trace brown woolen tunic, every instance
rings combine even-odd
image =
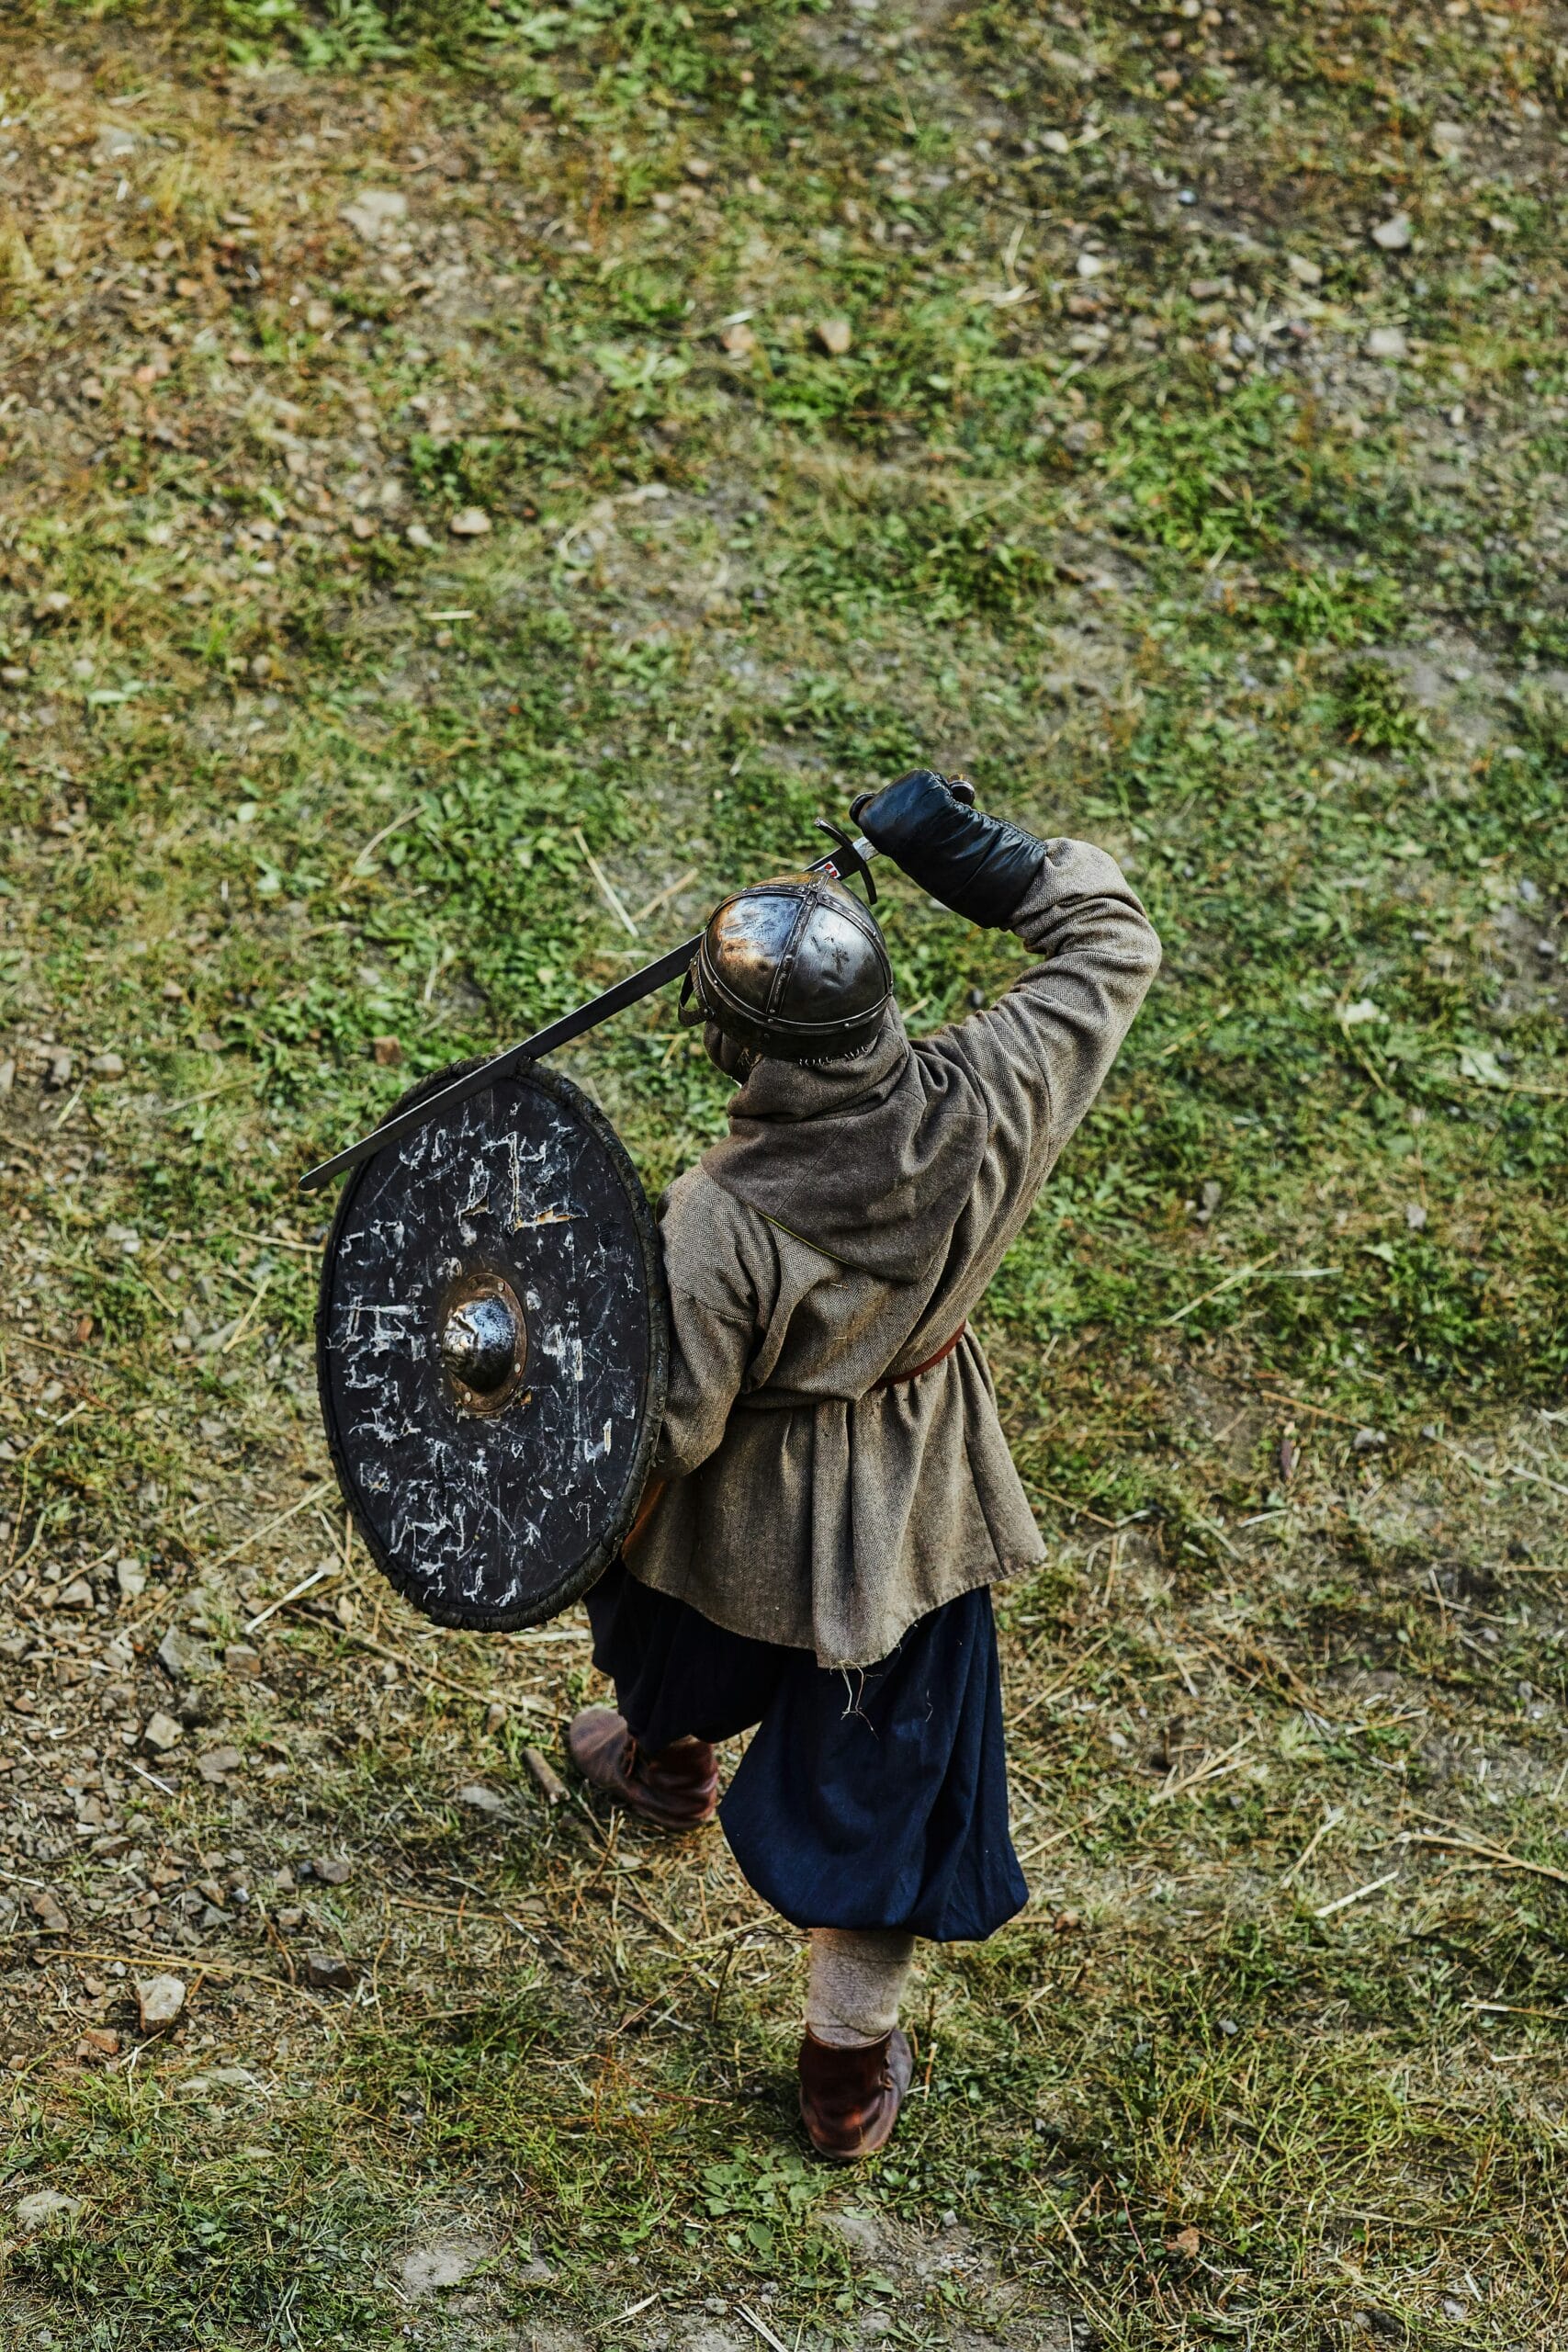
[[[973,1332],[919,1379],[897,1378],[932,1356],[973,1312],[1066,1142],[1089,1108],[1159,965],[1158,938],[1113,859],[1090,844],[1062,839],[1045,845],[1045,863],[1012,924],[1041,961],[993,1006],[912,1048],[895,1016],[867,1056],[827,1072],[765,1064],[770,1111],[797,1127],[821,1105],[842,1116],[846,1091],[918,1080],[909,1056],[939,1057],[987,1121],[977,1175],[939,1217],[909,1216],[909,1258],[889,1280],[886,1230],[870,1270],[812,1245],[807,1204],[785,1229],[728,1188],[722,1144],[674,1183],[662,1204],[660,1227],[673,1325],[668,1410],[648,1503],[625,1555],[632,1574],[738,1634],[812,1651],[823,1666],[864,1666],[887,1656],[910,1623],[942,1602],[1040,1560],[1044,1549],[1006,1444],[984,1355]],[[909,1166],[939,1163],[923,1134]],[[887,1168],[886,1190],[898,1189],[901,1170]],[[874,1168],[865,1177],[873,1197],[884,1181]]]

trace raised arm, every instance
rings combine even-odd
[[[933,772],[917,770],[856,809],[866,836],[941,902],[983,927],[1010,928],[1041,960],[996,1005],[927,1041],[921,1051],[961,1066],[979,1086],[991,1114],[999,1175],[1014,1182],[1032,1169],[1041,1176],[1093,1102],[1159,966],[1159,942],[1141,904],[1109,853],[1066,837],[1044,842],[1018,827],[963,805]]]

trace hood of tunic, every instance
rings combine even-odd
[[[897,1005],[890,1005],[874,1046],[855,1058],[809,1067],[764,1058],[739,1087],[728,1107],[729,1134],[704,1153],[702,1165],[712,1179],[768,1220],[841,1263],[893,1283],[931,1279],[970,1201],[990,1137],[989,1113],[971,1072],[942,1052],[940,1038],[911,1046]]]

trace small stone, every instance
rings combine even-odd
[[[844,356],[851,349],[853,338],[852,326],[849,320],[840,315],[824,319],[817,323],[815,333],[818,343],[830,356]]]
[[[287,1933],[296,1933],[305,1922],[305,1913],[301,1907],[288,1906],[279,1910],[276,1917],[276,1923],[280,1931]]]
[[[1439,160],[1449,161],[1461,156],[1466,145],[1468,134],[1464,126],[1449,120],[1438,120],[1432,125],[1429,134],[1429,144],[1432,152]]]
[[[1399,361],[1408,356],[1408,342],[1404,332],[1397,326],[1386,326],[1371,329],[1365,340],[1364,349],[1367,356],[1382,361]]]
[[[93,2062],[118,2054],[119,2048],[119,2036],[113,2029],[89,2028],[84,2030],[78,2044],[77,2056],[85,2061]]]
[[[141,1746],[149,1751],[159,1754],[165,1753],[178,1744],[184,1736],[182,1726],[176,1720],[163,1711],[156,1711],[149,1719],[141,1733]]]
[[[1363,1427],[1357,1430],[1353,1439],[1353,1450],[1359,1453],[1380,1449],[1387,1444],[1387,1437],[1385,1432],[1371,1427]]]
[[[68,1611],[81,1611],[89,1609],[93,1606],[95,1596],[91,1586],[85,1578],[74,1578],[56,1589],[53,1595],[53,1606],[57,1609]]]
[[[510,1812],[506,1802],[497,1792],[481,1784],[471,1784],[457,1790],[457,1803],[492,1819],[505,1819]]]
[[[50,1054],[46,1083],[53,1090],[62,1090],[70,1083],[74,1067],[73,1057],[67,1049],[56,1049]]]
[[[347,1992],[353,1989],[357,1978],[357,1972],[353,1962],[344,1957],[321,1951],[312,1951],[305,1956],[304,1970],[307,1982],[315,1988]]]
[[[116,1563],[115,1574],[118,1589],[122,1600],[129,1600],[137,1598],[145,1590],[148,1579],[146,1573],[134,1558],[128,1555],[122,1557]]]
[[[1111,265],[1107,256],[1090,252],[1081,252],[1077,257],[1076,266],[1077,275],[1082,279],[1088,280],[1103,276]]]
[[[62,1934],[69,1932],[69,1917],[52,1890],[43,1889],[31,1894],[28,1906],[46,1934]]]
[[[178,1626],[170,1626],[157,1647],[156,1657],[172,1681],[181,1685],[194,1677],[209,1670],[212,1665],[212,1654],[207,1645]]]
[[[1081,456],[1099,444],[1103,437],[1102,428],[1096,419],[1078,420],[1065,428],[1062,436],[1063,446],[1071,455]]]
[[[13,2211],[17,2226],[25,2233],[31,2233],[52,2224],[65,2222],[84,2210],[84,2199],[51,2189],[39,2189],[19,2199]]]
[[[426,526],[415,521],[407,526],[404,537],[410,545],[421,550],[434,550],[438,543]]]
[[[354,199],[343,208],[340,217],[368,243],[378,242],[393,225],[407,218],[407,198],[400,190],[368,187],[359,190]]]
[[[1385,252],[1404,252],[1411,246],[1413,240],[1412,223],[1406,214],[1399,213],[1374,227],[1371,232],[1373,243]]]
[[[355,514],[351,520],[350,526],[351,533],[356,540],[367,541],[375,537],[377,526],[373,518],[365,514]]]
[[[118,1077],[123,1075],[125,1068],[123,1057],[116,1052],[107,1051],[93,1057],[89,1066],[95,1074],[105,1077]]]
[[[1178,2231],[1166,2241],[1166,2251],[1191,2260],[1198,2258],[1201,2243],[1199,2231],[1191,2225],[1187,2225]]]
[[[328,1885],[341,1885],[347,1883],[352,1873],[352,1864],[347,1859],[321,1857],[312,1860],[311,1869],[317,1880]]]
[[[488,535],[492,528],[491,519],[485,511],[477,507],[469,507],[458,511],[451,516],[447,526],[450,535],[460,537],[476,537]]]
[[[686,159],[683,168],[687,175],[697,180],[705,180],[712,175],[714,167],[711,163],[701,157],[693,156]]]
[[[1321,283],[1324,274],[1322,268],[1306,257],[1292,254],[1286,255],[1286,265],[1292,275],[1302,284],[1308,287],[1314,287]]]
[[[135,1981],[141,2028],[144,2033],[157,2032],[173,2024],[182,2013],[187,1996],[185,1982],[171,1974],[160,1973]]]
[[[1419,1232],[1425,1229],[1427,1224],[1428,1213],[1426,1205],[1418,1202],[1409,1202],[1405,1204],[1404,1216],[1407,1227],[1411,1232]]]
[[[750,326],[746,322],[735,322],[726,326],[720,333],[719,340],[723,348],[733,356],[748,356],[755,351],[758,345],[758,339]]]
[[[395,1067],[402,1061],[403,1050],[400,1038],[392,1035],[385,1034],[375,1036],[371,1042],[372,1057],[378,1067]]]
[[[221,1745],[204,1752],[197,1758],[197,1770],[202,1779],[211,1785],[221,1785],[243,1763],[242,1752],[231,1746]]]
[[[261,1673],[262,1662],[260,1653],[246,1644],[230,1644],[223,1649],[223,1669],[235,1679],[257,1679]]]

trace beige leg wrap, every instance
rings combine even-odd
[[[913,1957],[914,1937],[907,1932],[887,1930],[846,1930],[820,1928],[811,1930],[807,2026],[817,2041],[837,2047],[859,2047],[878,2041],[897,2024],[900,2001]]]

